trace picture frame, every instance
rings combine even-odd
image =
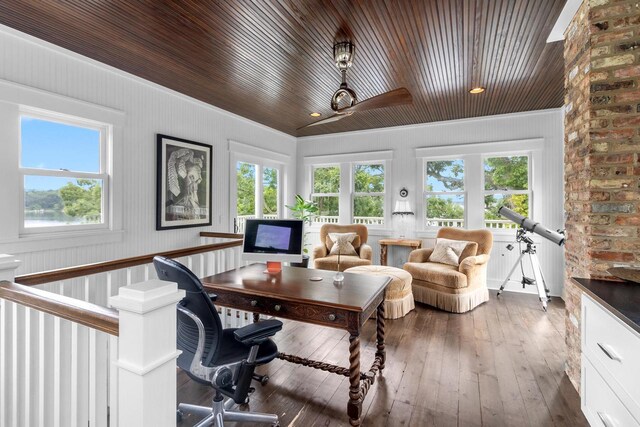
[[[156,134],[157,150],[157,159],[156,230],[163,230],[192,227],[212,225],[212,202],[211,198],[212,182],[212,146],[205,144],[162,134]]]

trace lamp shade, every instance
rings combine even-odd
[[[410,202],[407,200],[397,200],[395,203],[395,207],[392,213],[394,214],[403,215],[413,215],[414,213],[412,212]]]

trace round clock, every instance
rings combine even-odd
[[[407,189],[403,187],[400,191],[399,193],[401,197],[406,198],[408,194],[408,190]]]

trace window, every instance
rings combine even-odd
[[[340,179],[341,171],[339,165],[333,166],[321,166],[313,168],[312,200],[317,203],[319,209],[318,214],[315,218],[315,222],[320,223],[339,223],[339,209]]]
[[[353,222],[357,224],[378,225],[384,225],[385,215],[385,173],[383,164],[355,164],[353,167],[353,181],[354,185],[353,202]]]
[[[251,162],[245,161],[237,161],[235,171],[235,187],[236,197],[235,212],[232,207],[231,215],[234,220],[234,231],[243,233],[246,219],[260,218],[273,219],[280,218],[281,210],[280,195],[280,185],[281,168],[277,166],[266,166],[257,160]]]
[[[465,227],[465,201],[464,162],[461,158],[453,160],[430,160],[425,162],[424,196],[425,200],[426,227],[440,227],[444,226],[455,227]]]
[[[278,184],[278,169],[274,168],[266,167],[263,170],[263,218],[274,219],[279,217],[278,194],[279,189]]]
[[[502,157],[486,157],[483,162],[484,176],[484,217],[485,227],[503,229],[517,228],[517,224],[503,218],[498,212],[501,207],[505,206],[526,217],[530,217],[529,202],[530,198],[529,183],[529,156],[504,156]]]
[[[109,192],[109,181],[107,155],[107,142],[110,138],[110,126],[87,120],[60,115],[37,112],[25,112],[20,116],[20,156],[19,169],[23,186],[22,193],[23,203],[22,232],[26,233],[94,228],[107,228],[109,224],[109,212],[107,204]]]

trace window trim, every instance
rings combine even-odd
[[[108,154],[112,153],[113,125],[99,121],[41,109],[32,107],[22,106],[19,109],[18,119],[21,123],[22,118],[26,117],[78,127],[96,130],[100,131],[99,166],[99,173],[77,171],[22,167],[22,144],[21,125],[19,125],[18,148],[18,174],[20,182],[19,199],[19,236],[56,235],[65,235],[69,233],[86,231],[88,232],[109,230],[113,228],[112,204],[113,196],[111,191],[112,171],[112,157]],[[97,224],[61,225],[56,226],[34,227],[25,227],[25,213],[24,209],[25,197],[25,188],[24,184],[26,176],[46,176],[51,177],[96,179],[102,181],[102,195],[101,206],[102,222]]]

